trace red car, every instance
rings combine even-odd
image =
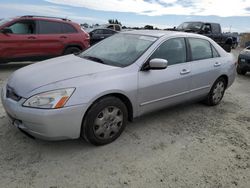
[[[90,39],[89,34],[82,29],[79,24],[73,22],[67,19],[53,17],[33,16],[24,16],[11,19],[4,19],[0,21],[0,63],[4,63],[12,61],[22,61],[39,60],[57,56],[69,54],[73,53],[77,53],[89,47],[89,41]]]

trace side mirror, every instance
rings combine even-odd
[[[2,33],[6,34],[11,33],[13,33],[12,29],[8,27],[6,27],[2,29],[1,32]]]
[[[164,59],[155,58],[151,60],[147,63],[145,65],[142,70],[159,70],[166,69],[168,65],[168,61]]]

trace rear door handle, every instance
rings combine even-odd
[[[37,38],[33,36],[29,36],[31,37],[28,37],[28,39],[35,39]]]
[[[60,36],[60,38],[64,39],[68,38],[65,36]]]
[[[179,73],[182,75],[189,74],[191,71],[187,69],[181,69],[183,70]]]
[[[214,67],[218,67],[221,66],[221,63],[217,62],[214,64]]]

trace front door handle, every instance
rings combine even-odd
[[[183,70],[179,73],[182,75],[189,74],[191,71],[187,69],[181,69]]]
[[[64,39],[68,38],[65,36],[60,36],[60,38]]]
[[[214,64],[214,67],[218,67],[221,66],[221,63],[217,62]]]

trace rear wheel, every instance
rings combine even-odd
[[[97,145],[104,145],[112,142],[120,136],[124,129],[128,118],[128,114],[126,106],[121,100],[115,97],[107,97],[95,102],[87,113],[82,126],[81,136],[87,141],[92,144]]]
[[[242,70],[239,66],[237,66],[237,70],[236,68],[238,74],[240,75],[244,75],[248,72],[246,70]]]
[[[70,47],[66,48],[66,49],[63,54],[64,55],[73,54],[77,54],[81,52],[81,49],[77,47]]]
[[[218,78],[213,85],[207,97],[206,101],[205,101],[207,105],[212,106],[219,104],[222,99],[224,95],[225,89],[226,91],[226,81],[225,79],[221,77],[222,78]]]

